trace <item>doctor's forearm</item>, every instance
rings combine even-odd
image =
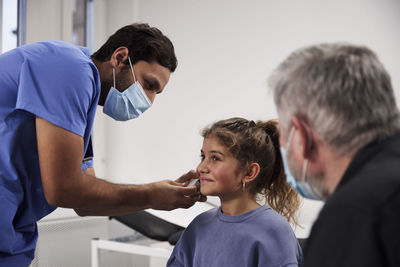
[[[155,201],[151,203],[154,197],[149,198],[150,192],[153,188],[152,184],[139,186],[131,185],[123,185],[113,184],[88,174],[94,174],[94,170],[89,168],[86,174],[82,172],[82,157],[84,154],[84,140],[81,136],[51,123],[37,116],[36,121],[36,130],[39,161],[42,184],[45,196],[48,203],[54,206],[86,210],[99,212],[111,210],[129,212],[154,206]],[[154,196],[153,192],[150,193]]]
[[[75,209],[79,215],[113,215],[131,212],[148,208],[151,206],[150,197],[151,185],[121,185],[111,183],[83,173],[81,179],[74,179],[79,182],[72,183],[59,189],[52,195],[54,196],[50,204],[60,207]]]

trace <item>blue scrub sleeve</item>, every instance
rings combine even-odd
[[[84,136],[87,123],[89,109],[94,99],[96,84],[93,77],[93,70],[87,62],[80,61],[73,57],[69,58],[65,56],[62,60],[58,57],[54,56],[50,56],[42,61],[34,60],[30,61],[26,60],[22,65],[19,80],[19,87],[17,99],[16,108],[27,111],[77,135]]]
[[[87,169],[88,168],[93,168],[93,159],[89,159],[91,160],[86,160],[82,162],[82,170],[84,173]]]

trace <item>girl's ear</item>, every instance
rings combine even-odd
[[[243,181],[246,183],[248,183],[252,181],[257,177],[260,172],[260,167],[258,163],[254,163],[254,162],[249,165],[247,172],[244,177]]]

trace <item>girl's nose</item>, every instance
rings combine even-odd
[[[208,172],[208,164],[207,164],[205,159],[201,162],[200,163],[197,168],[197,172],[200,173],[204,173]]]

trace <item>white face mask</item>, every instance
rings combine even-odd
[[[301,178],[300,180],[296,180],[296,178],[291,174],[290,169],[287,162],[287,154],[289,151],[294,133],[294,127],[290,131],[289,136],[287,142],[287,148],[281,147],[281,152],[284,165],[284,169],[286,174],[287,182],[301,195],[306,198],[316,200],[322,200],[321,194],[318,193],[318,190],[314,190],[313,188],[306,179],[306,175],[308,164],[308,159],[304,158],[303,164]]]
[[[132,85],[122,92],[119,92],[115,87],[115,71],[113,68],[113,73],[114,87],[111,88],[108,94],[103,108],[103,112],[114,119],[118,121],[124,121],[136,118],[144,112],[151,106],[151,102],[148,98],[141,85],[136,79],[131,62],[130,58],[128,57],[134,80],[134,82]]]

